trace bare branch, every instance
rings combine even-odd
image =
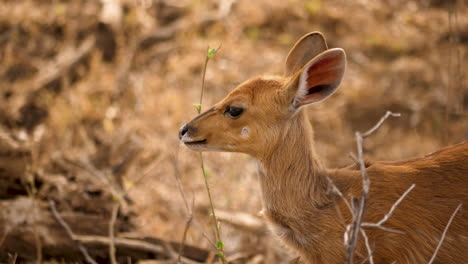
[[[51,200],[49,200],[49,204],[52,212],[55,218],[62,226],[65,230],[69,237],[77,243],[78,247],[82,253],[88,263],[95,264],[97,264],[97,262],[91,258],[86,249],[76,238],[76,237],[69,226],[68,225],[63,219],[57,211],[55,206],[55,202]]]
[[[370,181],[367,173],[363,156],[363,142],[364,138],[360,132],[356,132],[355,134],[357,146],[358,154],[358,161],[360,168],[363,184],[362,189],[363,187],[362,195],[366,196],[368,194],[370,186]],[[361,197],[364,198],[366,197]]]
[[[38,226],[37,213],[36,214],[37,208],[36,191],[31,190],[29,195],[32,201],[32,208],[31,208],[33,212],[33,223],[34,237],[36,248],[36,262],[37,264],[41,264],[42,262],[42,244],[38,230]],[[32,181],[31,185],[35,184]]]
[[[368,251],[368,256],[369,262],[370,264],[374,264],[372,252],[372,249],[371,249],[369,241],[364,229],[361,228],[360,231],[365,241],[365,244]]]
[[[385,224],[392,215],[396,208],[409,193],[416,185],[412,184],[403,194],[392,206],[387,214],[385,214],[383,218],[377,223],[367,223],[365,222],[360,226],[365,227],[376,227],[386,231],[398,233],[403,233],[404,235],[404,232],[383,227],[382,225]]]
[[[330,177],[327,176],[327,179],[329,183],[329,185],[332,189],[330,190],[332,191],[340,196],[341,198],[344,202],[351,213],[353,212],[353,211],[350,204],[349,203],[341,192],[336,186]]]
[[[455,216],[461,208],[462,207],[462,203],[460,203],[457,207],[452,215],[449,220],[444,230],[437,246],[431,258],[428,263],[428,264],[432,264],[435,259],[440,248],[446,236],[446,234]]]
[[[399,230],[393,229],[386,227],[378,225],[366,223],[362,223],[361,226],[362,227],[374,227],[382,230],[387,232],[399,234],[407,234],[404,232]]]
[[[178,188],[180,194],[186,208],[187,214],[189,215],[193,214],[192,212],[192,208],[190,207],[186,197],[184,189],[180,178],[180,174],[178,161],[179,153],[179,145],[177,145],[176,153],[176,157],[173,159],[174,173],[175,171],[174,175],[176,179],[177,188]]]
[[[96,169],[94,165],[86,158],[82,157],[78,160],[71,160],[64,156],[64,160],[69,163],[76,167],[85,171],[90,175],[93,176],[92,180],[99,179],[100,183],[107,187],[113,196],[116,197],[123,211],[127,211],[129,198],[127,194],[123,188],[122,188],[116,183],[114,178]]]
[[[115,237],[114,242],[115,246],[124,246],[129,248],[140,249],[145,251],[163,255],[169,257],[168,253],[162,246],[153,244],[143,241],[132,239]],[[110,245],[111,241],[109,237],[93,235],[75,235],[73,240],[84,244],[95,245]]]
[[[180,244],[178,252],[177,263],[181,263],[181,259],[183,254],[184,247],[188,232],[189,229],[193,220],[193,214],[190,214],[187,219],[183,234],[182,240]]]
[[[347,261],[348,264],[353,264],[353,258],[356,247],[360,228],[364,214],[366,203],[367,194],[368,194],[370,186],[370,181],[367,174],[363,157],[363,151],[362,146],[363,138],[360,132],[356,132],[355,136],[356,140],[358,155],[358,161],[360,168],[362,179],[362,186],[361,197],[359,201],[353,201],[353,208],[352,212],[353,219],[349,229],[347,227],[347,233],[350,232],[345,237],[350,238],[345,241],[346,245]]]
[[[117,264],[116,255],[115,242],[114,244],[115,236],[114,231],[115,227],[115,223],[117,218],[119,207],[119,203],[115,202],[113,206],[112,211],[111,217],[109,225],[109,236],[110,240],[109,247],[109,255],[112,264]]]
[[[190,207],[185,194],[182,183],[180,179],[180,174],[178,160],[179,149],[179,145],[177,145],[176,156],[173,160],[173,163],[175,172],[174,174],[176,179],[177,187],[185,205],[187,217],[187,219],[184,230],[182,239],[179,248],[178,252],[177,263],[181,263],[181,260],[183,253],[185,243],[188,232],[193,220],[193,216],[194,198],[192,200],[192,206]]]
[[[117,237],[113,239],[116,247],[123,247],[142,250],[160,255],[167,257],[173,257],[166,247],[159,245],[140,240],[128,238]],[[78,241],[84,244],[95,245],[108,245],[112,243],[109,237],[93,235],[74,235],[75,241]],[[183,256],[181,263],[193,264],[200,263],[189,259]]]
[[[377,130],[383,123],[387,118],[391,116],[394,117],[399,117],[402,115],[399,113],[394,113],[390,111],[387,111],[386,113],[379,121],[376,125],[366,132],[362,134],[362,138],[365,138],[369,136]]]
[[[193,195],[192,198],[192,202],[190,206],[187,200],[187,196],[183,187],[182,182],[180,177],[179,162],[178,164],[179,145],[176,150],[176,154],[174,159],[172,159],[173,164],[175,173],[174,173],[176,180],[177,187],[184,203],[186,209],[187,219],[182,238],[180,245],[179,245],[177,262],[181,264],[181,260],[185,259],[182,257],[186,239],[189,230],[192,224],[195,224],[197,229],[202,230],[203,228],[197,221],[193,214],[193,210],[195,202]],[[201,231],[201,233],[212,247],[217,250],[216,244],[211,240],[205,232]]]
[[[206,233],[206,232],[201,231],[203,232],[201,232],[203,236],[213,248],[213,249],[217,249],[216,245],[209,237]],[[203,228],[203,227],[195,218],[193,222],[200,230]]]
[[[10,254],[10,259],[9,264],[16,264],[16,259],[17,261],[18,254],[15,252],[12,257]]]
[[[349,152],[348,154],[348,158],[349,156],[354,162],[359,163],[359,160],[358,159],[353,152]]]
[[[388,117],[393,116],[397,117],[401,115],[398,113],[392,113],[391,111],[387,111],[385,115],[381,118],[377,124],[369,130],[362,134],[356,131],[355,136],[357,148],[357,162],[359,163],[362,179],[362,187],[361,198],[357,201],[353,201],[352,213],[353,219],[351,225],[347,227],[345,234],[345,239],[347,262],[349,264],[353,263],[354,250],[355,251],[358,239],[359,231],[361,228],[362,220],[364,215],[366,204],[367,195],[369,191],[370,185],[370,180],[367,173],[365,164],[363,156],[363,142],[364,138],[368,137],[378,129]],[[356,157],[350,156],[354,159],[356,159]]]

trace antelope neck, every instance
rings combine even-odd
[[[272,144],[271,149],[265,157],[258,159],[260,180],[266,209],[283,209],[287,210],[292,209],[300,209],[301,204],[300,201],[304,201],[306,207],[310,208],[311,205],[315,207],[322,205],[327,202],[326,195],[327,182],[326,179],[326,173],[315,152],[313,138],[313,130],[305,112],[301,110],[290,121],[289,126],[281,132],[278,142]]]

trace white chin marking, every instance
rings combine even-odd
[[[246,138],[249,137],[249,128],[247,127],[243,127],[245,128],[242,128],[241,132],[241,136]]]
[[[189,144],[191,145],[186,144],[187,147],[193,150],[198,151],[205,151],[206,149],[203,145],[199,144]]]
[[[183,142],[184,142],[184,143],[193,141],[193,140],[190,136],[186,135],[189,133],[185,133],[187,134],[183,135],[181,139],[179,140]]]
[[[219,152],[224,151],[224,150],[220,148],[215,146],[211,146],[204,144],[185,144],[186,146],[192,150],[201,152],[208,151],[212,151]]]

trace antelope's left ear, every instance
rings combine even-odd
[[[294,108],[298,108],[304,105],[318,102],[325,99],[334,93],[341,82],[343,77],[346,65],[346,56],[344,50],[339,48],[334,48],[323,52],[315,57],[305,65],[298,76],[295,77],[299,79],[294,82],[297,86],[295,96],[292,101],[292,105]]]

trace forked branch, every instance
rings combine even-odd
[[[387,111],[386,113],[379,121],[376,125],[363,134],[362,133],[362,138],[365,138],[369,136],[375,132],[375,131],[381,127],[385,120],[391,116],[394,117],[399,117],[402,115],[399,113],[394,113],[390,111]]]
[[[369,223],[365,222],[361,224],[361,227],[374,227],[387,231],[391,232],[404,234],[404,232],[397,230],[391,229],[383,226],[386,222],[391,217],[393,213],[396,208],[401,202],[409,193],[416,185],[412,184],[403,194],[392,206],[387,214],[384,215],[384,216],[379,222],[375,223]]]
[[[354,251],[355,251],[362,222],[365,210],[366,204],[367,195],[369,191],[370,185],[370,181],[367,173],[363,156],[363,140],[367,137],[374,133],[378,128],[380,128],[384,121],[391,116],[398,117],[401,115],[398,113],[392,113],[391,111],[387,111],[386,113],[379,121],[376,125],[364,133],[356,132],[355,135],[357,147],[358,156],[354,158],[358,161],[360,168],[362,179],[362,187],[361,198],[357,201],[353,202],[352,213],[353,219],[351,224],[346,230],[345,237],[345,241],[347,261],[348,264],[352,264],[353,262]]]

